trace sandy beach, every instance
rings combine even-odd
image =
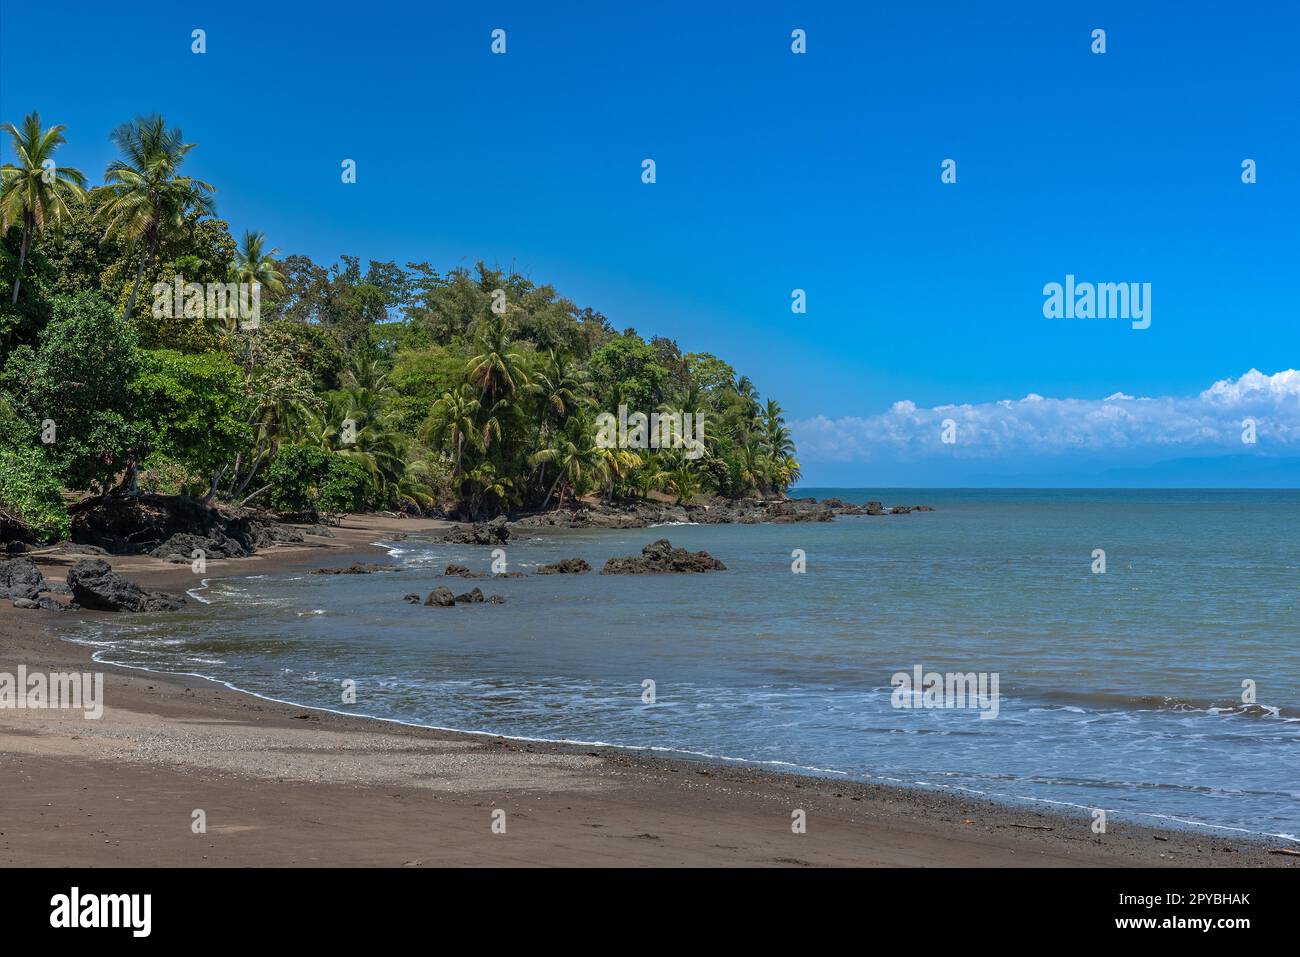
[[[7,866],[700,866],[1296,866],[1299,858],[1271,853],[1282,842],[1256,842],[1196,832],[1154,830],[1111,821],[1104,836],[1091,833],[1088,819],[940,794],[652,757],[628,751],[542,744],[422,729],[274,703],[208,681],[93,665],[88,648],[59,640],[55,614],[14,609],[0,606],[0,671],[105,671],[105,711],[100,721],[71,710],[0,710],[0,865]],[[280,546],[250,558],[209,562],[207,578],[329,565],[381,551],[370,544],[385,532],[425,533],[445,523],[352,515],[331,538],[309,546]],[[148,588],[183,592],[199,583],[188,567],[146,557],[113,557],[113,568]],[[58,580],[77,557],[33,554],[48,580]],[[805,812],[807,833],[792,833],[792,813]],[[196,810],[204,812],[206,833],[192,830]]]

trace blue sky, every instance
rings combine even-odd
[[[1114,393],[1180,403],[1255,369],[1269,377],[1300,365],[1300,230],[1298,5],[1080,3],[774,4],[335,4],[20,3],[0,0],[0,118],[13,122],[32,109],[69,128],[62,159],[98,179],[112,154],[108,131],[138,113],[161,112],[197,144],[191,172],[216,184],[218,211],[237,230],[260,228],[283,253],[426,261],[444,269],[482,259],[517,268],[627,327],[725,357],[783,404],[797,428],[809,484],[963,483],[1005,476],[1080,476],[1202,455],[1300,456],[1300,385],[1273,378],[1200,431],[1142,413],[1070,445],[1072,417]],[[1071,273],[1081,280],[1152,283],[1152,325],[1043,318],[1043,285]],[[1031,429],[998,420],[999,402],[1033,395],[1064,401]],[[955,445],[938,445],[935,406],[971,406]],[[922,410],[902,439],[876,434],[901,401]],[[1246,406],[1264,418],[1258,443],[1245,449],[1230,436]],[[507,55],[490,54],[490,31],[507,30]],[[808,314],[790,313],[791,289],[807,290]],[[340,183],[342,159],[358,161],[357,184]],[[807,54],[790,52],[790,31],[807,30]],[[940,162],[957,160],[957,184],[940,183]],[[193,28],[207,30],[207,54],[190,53]],[[1257,160],[1258,183],[1241,183],[1242,159]],[[1092,29],[1106,29],[1107,53],[1090,53]],[[658,183],[641,183],[641,160],[656,160]]]

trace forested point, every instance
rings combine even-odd
[[[2,127],[12,154],[0,174],[0,537],[47,541],[68,537],[69,509],[89,497],[152,493],[289,512],[386,510],[472,519],[569,505],[578,500],[670,499],[677,502],[781,496],[800,471],[782,409],[722,358],[614,326],[605,315],[567,299],[551,286],[484,264],[441,272],[427,262],[365,262],[347,254],[328,266],[271,248],[264,234],[248,228],[238,241],[216,211],[216,187],[185,174],[186,159],[196,147],[157,116],[139,117],[110,133],[119,154],[94,187],[79,169],[57,165],[65,130],[33,115]],[[597,442],[597,417],[622,407],[645,414],[704,413],[704,454],[677,448],[634,448]],[[253,323],[190,296],[173,297],[178,278],[185,284],[257,284],[261,313]]]

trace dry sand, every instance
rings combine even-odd
[[[0,672],[93,670],[105,671],[105,713],[100,721],[59,710],[0,710],[0,866],[388,866],[493,865],[564,866],[826,866],[1299,866],[1300,859],[1269,853],[1276,845],[1187,832],[1153,830],[1111,821],[1106,835],[1091,834],[1090,821],[938,794],[655,758],[619,750],[536,744],[414,728],[276,704],[207,681],[92,665],[89,648],[58,640],[56,613],[21,610],[0,604]],[[424,533],[444,523],[354,515],[331,538],[310,546],[281,546],[251,558],[209,562],[206,578],[348,562],[386,532]],[[110,558],[114,568],[147,587],[181,592],[197,583],[189,568],[145,557]],[[33,555],[49,579],[58,579],[77,557]],[[792,833],[793,811],[806,812],[807,833]],[[196,809],[206,814],[206,834],[191,830]],[[496,811],[504,811],[505,834],[492,829]]]

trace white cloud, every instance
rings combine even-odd
[[[1023,399],[921,408],[909,400],[897,401],[883,414],[865,417],[848,416],[835,419],[819,416],[792,424],[802,462],[889,459],[902,461],[920,459],[940,453],[963,458],[990,459],[1004,456],[1127,453],[1146,451],[1174,455],[1208,451],[1239,452],[1249,449],[1242,444],[1242,419],[1256,419],[1257,449],[1300,450],[1300,370],[1289,369],[1269,376],[1253,369],[1237,378],[1221,380],[1195,396],[1134,397],[1119,391],[1103,399],[1047,398],[1032,392]],[[957,422],[957,443],[944,446],[940,438],[945,418]]]

